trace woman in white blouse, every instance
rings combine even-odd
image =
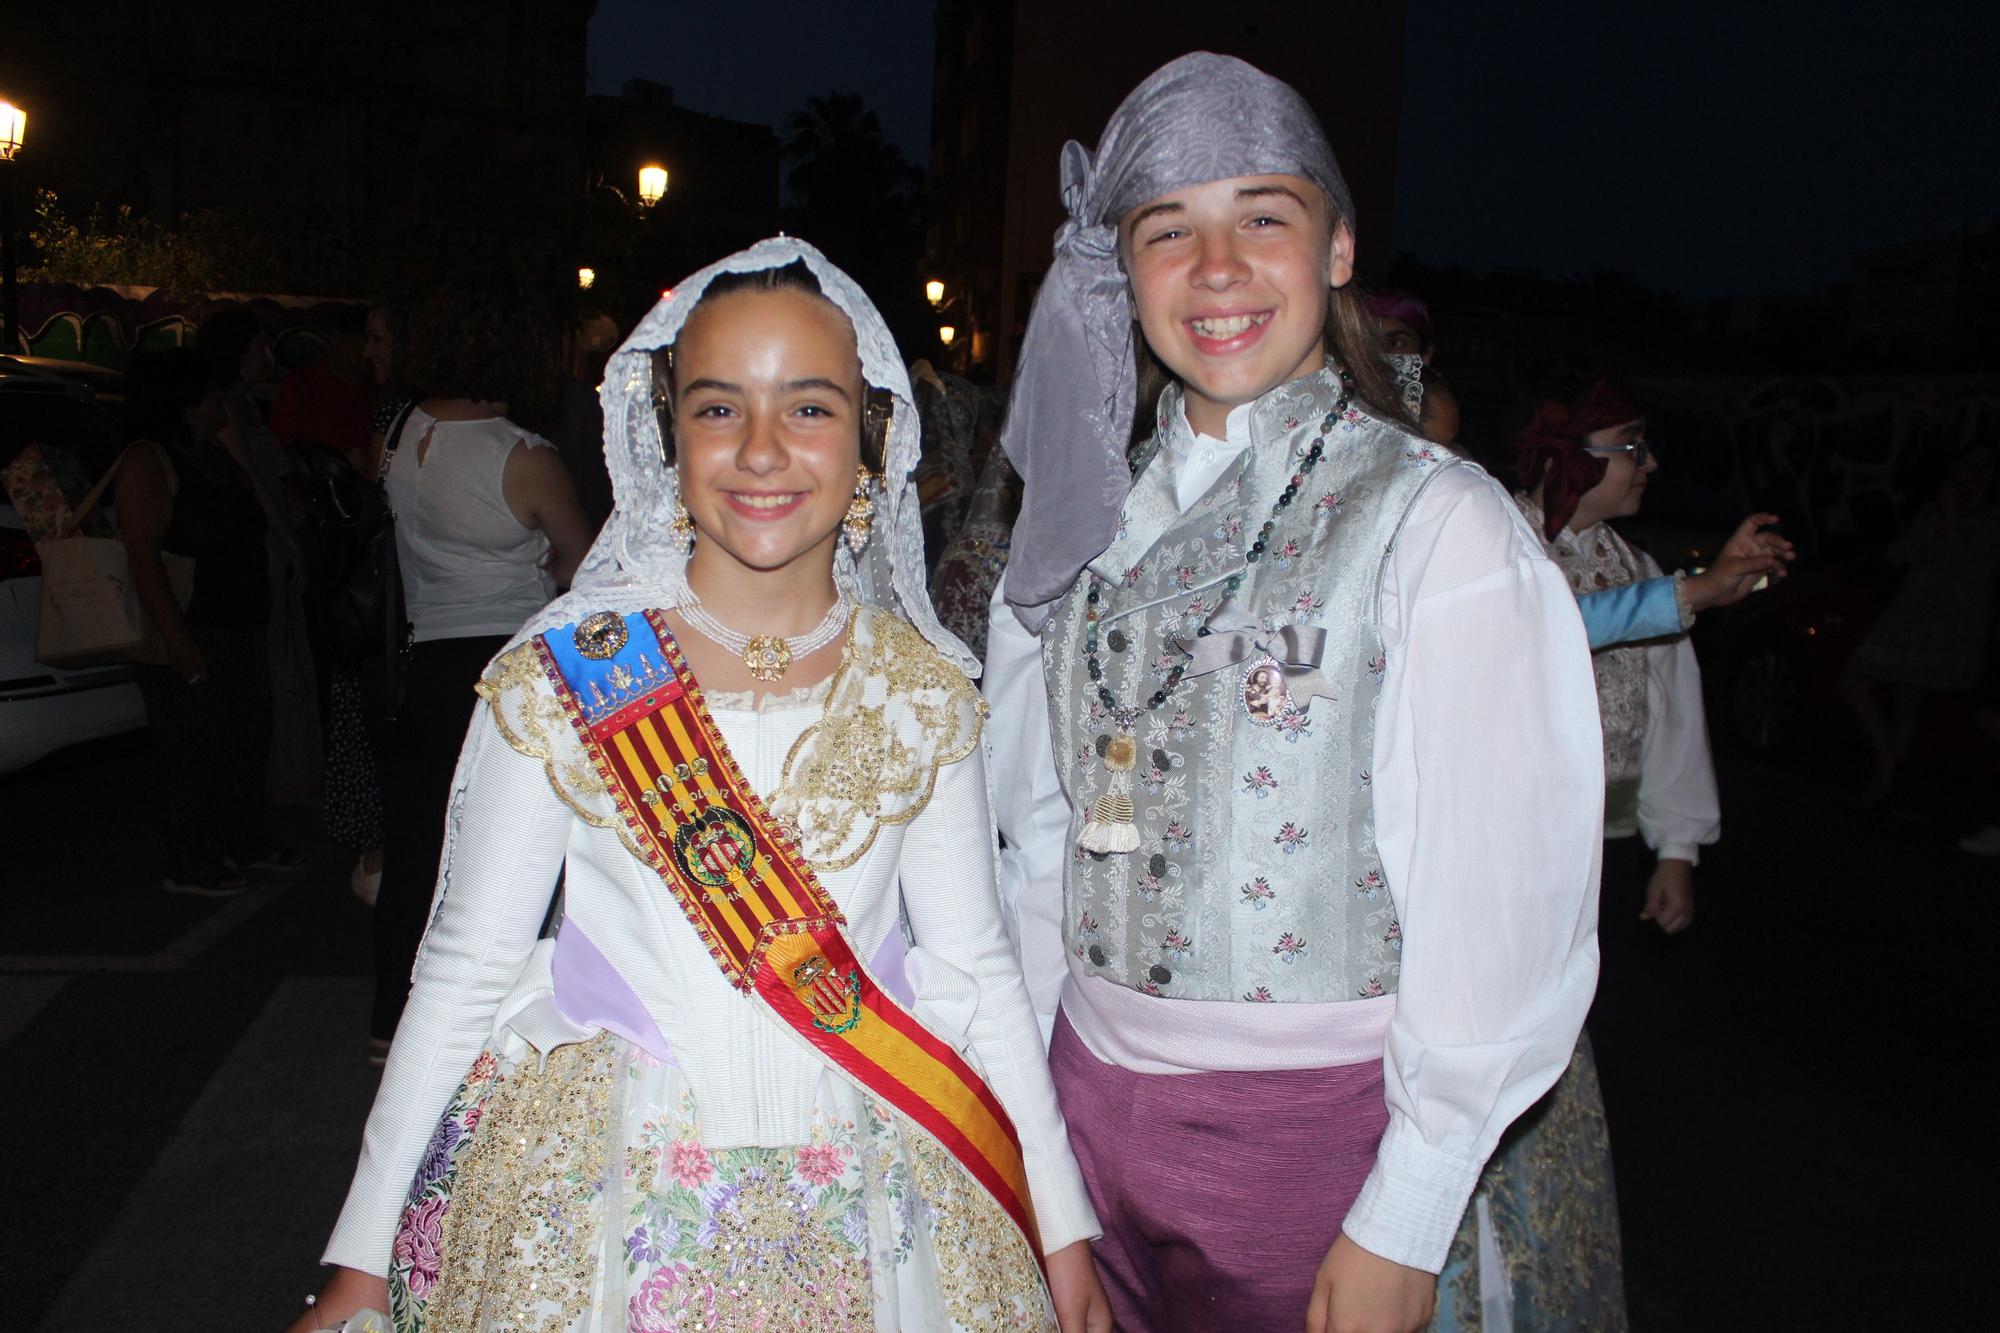
[[[398,1329],[792,1327],[894,1330],[1011,1326],[1109,1331],[1087,1244],[1099,1231],[1051,1089],[1039,1032],[999,910],[979,699],[967,680],[972,658],[938,623],[924,594],[915,413],[895,346],[867,298],[810,246],[780,237],[679,283],[612,359],[604,386],[607,456],[619,503],[567,595],[536,616],[489,668],[456,779],[436,904],[349,1197],[325,1257],[336,1275],[296,1331],[338,1325],[364,1308],[388,1309]],[[559,870],[565,873],[563,920],[552,940],[536,939]]]

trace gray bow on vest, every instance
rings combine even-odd
[[[1176,639],[1177,644],[1191,656],[1183,677],[1198,676],[1266,658],[1278,663],[1295,706],[1303,712],[1315,696],[1337,701],[1338,695],[1318,669],[1324,655],[1327,633],[1324,628],[1291,624],[1272,631],[1253,625],[1232,629],[1211,628],[1210,632],[1191,639]]]

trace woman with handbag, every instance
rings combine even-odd
[[[140,604],[165,643],[168,664],[139,668],[139,682],[163,770],[159,790],[165,809],[166,891],[215,897],[239,894],[248,886],[238,871],[270,858],[265,781],[271,736],[266,628],[269,614],[265,514],[250,477],[215,436],[226,423],[221,391],[212,386],[201,355],[180,347],[141,355],[128,371],[125,409],[131,446],[118,465],[113,496]],[[193,593],[184,610],[170,586],[163,553],[193,558]]]

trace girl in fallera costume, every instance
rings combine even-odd
[[[1481,471],[1416,436],[1352,293],[1354,207],[1319,124],[1294,90],[1233,58],[1198,53],[1170,62],[1125,99],[1093,154],[1071,142],[1062,157],[1066,222],[1029,325],[1004,444],[1025,481],[1025,504],[991,628],[987,673],[1007,899],[1037,1006],[1055,1019],[1050,1064],[1104,1234],[1094,1249],[1120,1328],[1422,1328],[1472,1186],[1504,1127],[1547,1090],[1568,1062],[1593,989],[1601,763],[1587,647],[1568,588],[1505,492]],[[1174,377],[1157,401],[1135,402],[1145,353]],[[1136,406],[1151,435],[1128,467],[1126,448]]]
[[[347,1202],[325,1257],[337,1274],[295,1330],[337,1326],[372,1307],[401,1330],[972,1329],[999,1327],[1109,1333],[1109,1312],[1086,1246],[1100,1232],[1069,1144],[996,892],[981,702],[967,680],[973,659],[938,623],[926,596],[916,490],[917,418],[895,344],[866,296],[810,246],[783,238],[758,244],[678,284],[612,358],[603,389],[608,460],[619,502],[568,593],[532,620],[490,666],[453,788],[447,852],[425,941]],[[536,939],[559,870],[566,873],[562,921],[551,939]]]

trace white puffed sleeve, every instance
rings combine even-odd
[[[1476,467],[1456,467],[1437,477],[1407,520],[1385,572],[1379,604],[1388,666],[1376,719],[1374,799],[1378,844],[1405,938],[1397,1006],[1387,1037],[1385,1083],[1390,1119],[1373,1169],[1343,1228],[1364,1249],[1408,1266],[1438,1272],[1484,1163],[1508,1125],[1547,1091],[1566,1067],[1593,995],[1597,968],[1595,925],[1603,807],[1602,747],[1591,662],[1575,599],[1506,494]]]
[[[366,1128],[359,1166],[323,1261],[386,1276],[393,1237],[413,1175],[438,1119],[489,1037],[498,1007],[518,978],[539,933],[564,856],[572,812],[557,799],[542,762],[517,752],[502,738],[488,706],[477,710],[451,786],[445,845],[431,921],[417,958],[411,991]]]
[[[988,649],[981,689],[992,712],[985,732],[994,784],[994,814],[1005,845],[1000,854],[999,892],[1045,1041],[1050,1035],[1067,970],[1062,939],[1064,868],[1071,808],[1057,776],[1040,639],[1023,627],[1004,599],[1004,578],[995,591],[989,619]]]
[[[1102,1234],[1074,1155],[1048,1070],[1045,1045],[1004,920],[995,884],[993,839],[984,751],[976,748],[968,757],[939,769],[934,797],[908,829],[898,863],[904,906],[916,946],[969,976],[976,985],[977,1005],[965,1036],[993,1090],[1012,1119],[1023,1149],[1030,1192],[1045,1253]]]
[[[1720,834],[1719,798],[1707,731],[1699,667],[1691,641],[1685,634],[1646,647],[1648,722],[1641,753],[1638,823],[1643,840],[1662,858],[1676,858],[1698,863],[1699,847],[1716,843]],[[1658,566],[1642,555],[1647,574],[1658,574]]]

